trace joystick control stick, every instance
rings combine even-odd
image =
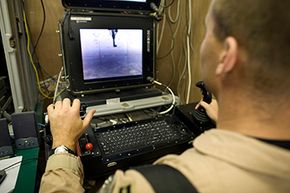
[[[215,125],[212,121],[208,116],[204,107],[200,106],[198,108],[191,112],[190,112],[195,120],[197,124],[202,131],[215,127]],[[202,81],[200,81],[196,83],[196,86],[201,89],[200,90],[203,96],[203,101],[209,104],[211,103],[212,99],[212,95],[206,88],[206,86],[204,82]]]

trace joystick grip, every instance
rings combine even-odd
[[[207,129],[215,127],[215,125],[208,116],[204,107],[200,106],[198,108],[191,112],[192,115],[200,129],[203,131]],[[204,82],[202,81],[200,81],[196,83],[196,86],[201,89],[200,90],[203,96],[203,101],[209,104],[211,103],[212,99],[212,94],[207,90]]]
[[[203,101],[209,104],[211,103],[212,99],[212,95],[207,89],[204,82],[202,81],[200,81],[196,83],[196,85],[199,89],[200,87],[201,92],[203,96]]]

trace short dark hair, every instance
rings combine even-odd
[[[268,83],[269,87],[274,87],[270,82],[278,79],[285,80],[285,77],[289,77],[287,82],[290,82],[290,10],[290,0],[281,0],[277,1],[271,0],[215,0],[212,6],[212,17],[214,21],[214,33],[218,40],[222,41],[227,37],[232,36],[236,38],[240,47],[246,50],[252,69],[255,73],[263,85],[259,85],[265,87]]]

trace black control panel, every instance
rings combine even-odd
[[[152,163],[158,158],[171,153],[177,154],[181,153],[192,146],[192,142],[195,138],[208,129],[215,128],[215,124],[208,117],[204,108],[199,108],[195,109],[196,103],[177,106],[172,112],[165,115],[159,115],[157,110],[149,109],[141,110],[130,112],[110,115],[99,117],[94,117],[89,127],[79,140],[80,154],[81,159],[84,166],[85,176],[88,179],[94,179],[112,174],[116,169],[126,169],[133,166]],[[203,82],[199,82],[195,85],[200,88],[204,101],[210,103],[212,95],[208,92]],[[80,110],[81,117],[86,111],[86,105],[83,105]],[[125,147],[128,150],[121,150]],[[153,134],[148,134],[149,130]],[[148,138],[147,141],[142,138]],[[139,148],[134,147],[137,144]],[[115,142],[120,141],[125,143]]]
[[[80,138],[79,143],[81,151],[81,158],[84,166],[85,176],[88,178],[96,178],[105,175],[110,175],[117,169],[124,169],[138,165],[151,163],[160,157],[172,153],[180,153],[192,146],[192,141],[199,135],[208,129],[215,128],[215,124],[210,119],[207,115],[205,109],[202,107],[195,109],[196,103],[181,105],[176,107],[172,114],[162,115],[155,114],[146,118],[145,114],[142,115],[143,119],[137,121],[126,118],[119,115],[113,115],[115,119],[105,118],[98,118],[102,120],[108,119],[110,123],[98,122],[93,119],[91,124],[84,135]],[[204,102],[210,103],[212,99],[211,93],[207,91],[204,83],[201,81],[195,85],[201,89]],[[131,149],[131,146],[139,143],[140,148]],[[170,128],[175,128],[174,132],[170,134]],[[125,146],[129,150],[122,151],[121,149]],[[146,134],[149,129],[154,134]],[[144,142],[144,138],[151,138],[149,140]],[[124,143],[115,142],[119,140]],[[133,137],[129,138],[131,134]]]
[[[197,136],[186,124],[182,123],[180,119],[174,115],[163,115],[153,118],[125,123],[117,125],[113,125],[101,128],[91,125],[83,136],[79,139],[80,148],[82,153],[81,158],[84,166],[85,176],[88,178],[95,178],[111,174],[117,169],[126,169],[133,166],[152,163],[158,158],[171,153],[177,154],[182,152],[192,146],[193,139]]]

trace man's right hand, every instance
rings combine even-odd
[[[96,110],[89,111],[83,120],[80,117],[80,101],[76,98],[71,105],[70,99],[66,98],[62,101],[58,101],[54,104],[47,106],[48,118],[50,122],[51,131],[53,139],[53,143],[52,148],[55,148],[61,145],[64,145],[74,151],[76,150],[76,145],[79,138],[83,133],[89,124]]]
[[[210,104],[209,104],[203,101],[201,101],[196,105],[195,109],[196,109],[200,106],[205,107],[203,108],[207,111],[206,112],[210,119],[216,123],[217,122],[218,114],[218,104],[216,100],[214,99],[213,98]]]

